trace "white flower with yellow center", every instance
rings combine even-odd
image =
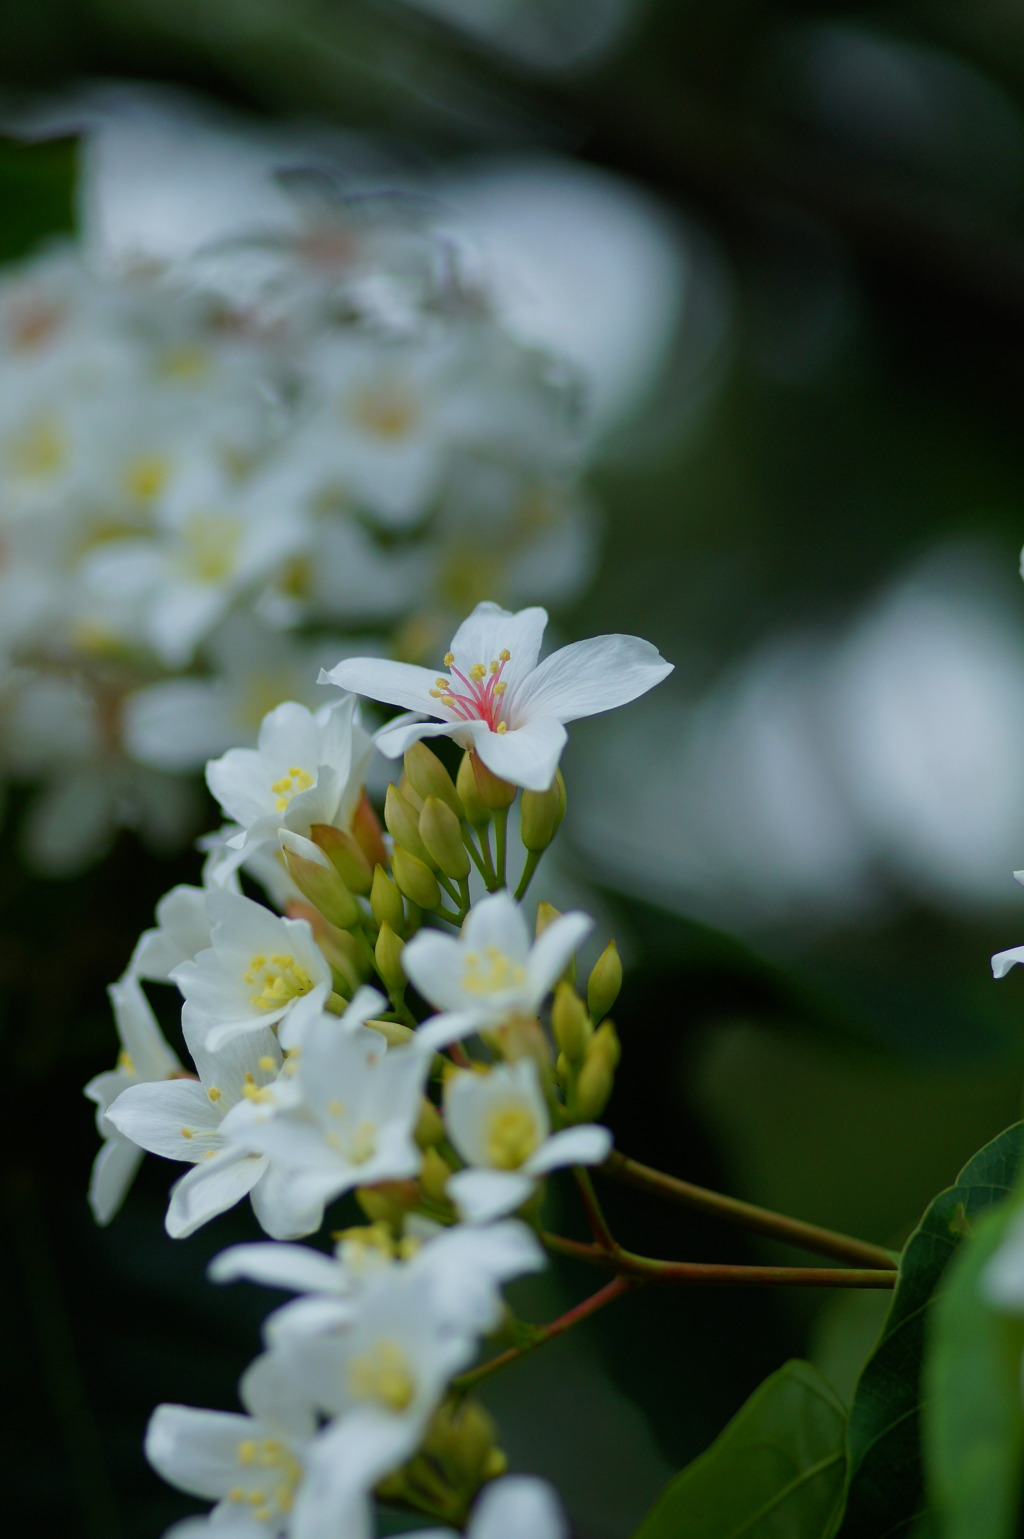
[[[211,927],[209,948],[171,970],[170,975],[185,997],[183,1020],[198,1038],[203,1035],[207,1049],[216,1052],[238,1036],[280,1024],[297,1002],[313,995],[312,1004],[323,1005],[332,990],[330,967],[314,941],[312,929],[306,921],[283,918],[240,894],[222,888],[209,891],[205,900]]]
[[[459,1071],[451,1074],[445,1084],[445,1124],[452,1143],[469,1168],[450,1177],[447,1190],[465,1221],[483,1223],[517,1209],[531,1196],[536,1180],[554,1169],[577,1164],[599,1164],[611,1152],[612,1138],[607,1129],[593,1124],[579,1125],[551,1134],[550,1115],[534,1060],[525,1058],[510,1064],[499,1065],[486,1073]]]
[[[652,644],[634,636],[608,635],[574,643],[537,662],[548,614],[539,607],[511,613],[490,602],[482,602],[460,626],[444,659],[444,675],[420,666],[371,658],[343,660],[320,680],[379,701],[403,706],[416,715],[399,718],[376,735],[377,746],[388,757],[400,757],[415,740],[446,734],[477,754],[489,770],[512,784],[540,791],[551,785],[567,736],[564,723],[626,704],[659,683],[672,669]],[[434,722],[423,719],[425,715],[441,718]]]
[[[280,1179],[280,1198],[283,1212],[293,1205],[296,1215],[304,1215],[356,1187],[411,1177],[417,1173],[422,1159],[414,1137],[429,1061],[424,1055],[405,1047],[388,1051],[385,1039],[362,1024],[385,1007],[383,996],[368,988],[361,988],[342,1017],[317,1013],[311,1005],[303,1004],[300,1042],[289,1102],[265,1111],[257,1104],[237,1108],[227,1128],[233,1141],[272,1158]]]
[[[230,1539],[266,1539],[291,1534],[294,1509],[303,1484],[308,1450],[316,1432],[316,1418],[311,1407],[272,1354],[264,1354],[251,1365],[239,1384],[239,1396],[248,1414],[233,1414],[165,1404],[155,1410],[146,1432],[145,1451],[150,1464],[167,1482],[192,1495],[217,1502],[208,1518],[188,1520],[171,1531],[177,1535],[211,1533]],[[338,1516],[324,1512],[314,1533],[332,1534]]]
[[[203,888],[180,883],[159,900],[156,907],[156,926],[144,931],[135,946],[127,971],[130,977],[163,982],[171,981],[171,972],[183,962],[194,959],[198,952],[210,946],[210,920],[207,909],[207,891]]]
[[[290,1076],[280,1077],[284,1059],[274,1033],[267,1028],[233,1040],[214,1055],[203,1042],[203,1035],[186,1025],[183,1032],[200,1078],[181,1078],[133,1086],[123,1092],[108,1110],[109,1120],[120,1133],[141,1148],[165,1158],[192,1163],[195,1168],[178,1181],[172,1191],[165,1225],[173,1238],[184,1237],[249,1194],[262,1227],[277,1238],[290,1238],[313,1231],[319,1215],[299,1212],[294,1202],[285,1214],[280,1211],[270,1159],[232,1141],[224,1125],[233,1106],[257,1104],[267,1110],[290,1093]]]
[[[104,1141],[94,1162],[89,1189],[89,1201],[97,1223],[107,1224],[120,1208],[141,1162],[142,1150],[110,1121],[105,1113],[128,1087],[167,1080],[183,1071],[176,1055],[165,1041],[152,1010],[136,978],[129,974],[108,988],[121,1047],[115,1069],[95,1076],[85,1087],[85,1095],[97,1104],[96,1126]]]
[[[575,950],[592,928],[592,919],[578,910],[558,916],[533,944],[523,910],[507,892],[498,892],[473,905],[458,938],[423,929],[403,948],[402,964],[413,986],[442,1013],[426,1022],[417,1033],[416,1042],[426,1053],[480,1030],[496,1029],[515,1020],[536,1016],[545,998],[569,964]]]
[[[257,749],[235,748],[207,765],[207,783],[228,816],[236,821],[242,831],[229,837],[228,844],[239,849],[276,842],[280,828],[308,837],[313,824],[328,824],[349,831],[361,797],[366,769],[373,750],[371,740],[358,723],[354,696],[314,712],[292,701],[278,706],[262,720]]]

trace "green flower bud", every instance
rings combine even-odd
[[[439,758],[423,741],[416,741],[406,752],[404,759],[405,775],[414,790],[424,802],[431,797],[436,797],[448,807],[460,822],[464,816],[461,802],[451,777]]]
[[[294,848],[300,841],[293,835],[293,843],[282,845],[282,857],[289,874],[301,892],[329,923],[342,930],[348,930],[360,922],[361,914],[358,903],[325,855],[316,860]],[[301,840],[310,851],[318,849],[311,841]]]
[[[439,1113],[431,1101],[424,1097],[421,1103],[420,1115],[415,1130],[415,1139],[421,1148],[428,1149],[442,1142],[445,1136],[445,1126]]]
[[[314,824],[310,831],[313,842],[323,851],[346,886],[353,894],[366,895],[370,890],[372,879],[372,867],[361,847],[351,835],[331,825]]]
[[[447,1200],[446,1194],[447,1184],[452,1173],[451,1168],[435,1148],[429,1147],[425,1150],[420,1175],[420,1183],[425,1194],[437,1202],[443,1202]]]
[[[351,831],[371,866],[386,863],[387,853],[383,840],[380,822],[364,790],[353,817]]]
[[[552,1027],[557,1045],[571,1063],[584,1059],[593,1031],[590,1018],[586,1008],[572,986],[563,980],[557,984],[552,1010]]]
[[[415,1034],[414,1029],[397,1022],[371,1019],[366,1021],[366,1026],[380,1034],[390,1046],[404,1046],[411,1042]]]
[[[441,893],[434,873],[418,857],[396,844],[393,854],[392,867],[395,883],[402,894],[422,909],[433,911],[440,907]]]
[[[430,795],[425,801],[419,818],[419,831],[423,842],[438,869],[446,876],[457,881],[464,880],[470,873],[470,859],[462,838],[462,826],[460,820],[447,804],[436,796]]]
[[[441,1405],[433,1416],[423,1443],[423,1451],[432,1461],[442,1466],[448,1479],[457,1490],[474,1493],[485,1479],[492,1478],[488,1473],[496,1456],[505,1463],[504,1457],[495,1446],[497,1431],[494,1421],[477,1400],[470,1398],[457,1403],[449,1401]]]
[[[480,800],[491,812],[500,811],[510,806],[515,799],[518,788],[497,776],[490,771],[476,753],[470,750],[470,759]]]
[[[403,995],[407,982],[401,962],[401,955],[405,943],[397,936],[389,924],[385,921],[380,928],[375,947],[375,959],[378,973],[388,993],[393,998]]]
[[[612,1093],[615,1072],[621,1053],[615,1029],[611,1021],[605,1021],[594,1034],[589,1044],[570,1099],[570,1109],[575,1121],[590,1121],[602,1113]]]
[[[418,1199],[418,1192],[413,1182],[390,1182],[371,1187],[356,1188],[355,1196],[359,1206],[372,1223],[384,1223],[397,1229],[403,1222],[406,1212],[415,1205]]]
[[[374,870],[370,896],[371,911],[379,924],[387,923],[396,934],[403,934],[405,930],[405,913],[402,897],[394,883],[379,864]]]
[[[602,1020],[615,1003],[621,988],[623,975],[621,962],[614,940],[610,940],[590,974],[587,987],[588,1005],[592,1019],[596,1022]]]
[[[432,867],[433,862],[420,837],[418,823],[418,810],[409,803],[393,783],[388,786],[385,802],[385,821],[394,841],[425,864]]]
[[[566,805],[566,795],[564,781],[560,771],[556,771],[555,777],[548,789],[542,792],[524,790],[521,801],[520,832],[523,845],[529,851],[541,853],[551,844],[565,815]]]
[[[456,784],[457,793],[466,819],[473,828],[481,828],[489,823],[490,811],[481,799],[472,765],[471,753],[467,752],[463,755],[457,775]]]
[[[536,917],[535,932],[536,938],[540,937],[549,925],[556,919],[560,917],[560,911],[547,901],[543,899],[538,905]],[[576,959],[574,954],[563,976],[567,982],[575,986],[577,974],[577,968]]]

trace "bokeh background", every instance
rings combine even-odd
[[[3,0],[0,257],[9,261],[76,223],[101,242],[205,233],[232,190],[243,211],[283,135],[336,133],[399,186],[437,186],[476,234],[512,325],[574,361],[588,386],[600,543],[591,586],[556,618],[563,638],[619,629],[649,636],[677,666],[665,687],[615,718],[579,724],[568,756],[570,864],[591,885],[631,965],[617,1017],[626,1054],[609,1116],[622,1150],[656,1165],[883,1243],[900,1243],[933,1193],[1020,1109],[1024,980],[990,981],[989,954],[1024,940],[1024,897],[1010,874],[1024,859],[1024,593],[1016,571],[1024,524],[1024,13],[1007,3],[847,5],[661,0],[222,0]],[[157,859],[126,831],[104,861],[70,879],[41,879],[18,852],[27,792],[15,785],[7,802],[0,910],[0,980],[9,1107],[3,1177],[8,1454],[31,1531],[148,1539],[189,1508],[144,1466],[141,1431],[157,1400],[232,1407],[236,1376],[255,1351],[266,1295],[206,1284],[205,1260],[253,1226],[237,1214],[176,1245],[161,1230],[168,1169],[151,1159],[124,1211],[107,1231],[94,1228],[83,1197],[96,1134],[80,1086],[114,1051],[105,994],[162,891],[197,874],[195,854]],[[846,1394],[880,1319],[877,1298],[696,1291],[633,1298],[496,1382],[490,1394],[513,1465],[557,1480],[582,1539],[625,1537],[671,1473],[703,1449],[760,1379],[794,1352],[812,1356]],[[612,1220],[635,1249],[693,1259],[748,1261],[782,1253],[625,1192],[607,1191]],[[567,1267],[520,1291],[523,1311],[542,1319],[582,1296],[588,1280]],[[214,113],[224,163],[173,124]]]

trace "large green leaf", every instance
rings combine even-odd
[[[635,1539],[780,1539],[825,1539],[832,1531],[845,1477],[845,1409],[829,1385],[810,1364],[794,1359],[770,1377],[755,1392],[709,1448],[670,1483],[636,1533]]]
[[[860,1376],[851,1411],[848,1435],[850,1482],[841,1539],[879,1539],[908,1535],[926,1511],[920,1440],[921,1382],[927,1318],[938,1284],[960,1242],[984,1211],[1007,1195],[1013,1185],[1020,1161],[1022,1124],[1016,1124],[979,1151],[962,1170],[955,1184],[935,1198],[903,1251],[895,1295],[879,1343]]]
[[[929,1501],[940,1521],[941,1539],[1016,1539],[1024,1463],[1024,1408],[1021,1393],[1021,1363],[1024,1350],[1024,1321],[993,1308],[982,1293],[981,1274],[1011,1224],[1020,1217],[1018,1204],[1004,1205],[984,1217],[952,1265],[932,1314],[925,1367],[922,1436]]]

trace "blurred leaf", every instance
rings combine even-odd
[[[845,1410],[831,1388],[810,1364],[794,1359],[763,1383],[707,1451],[672,1480],[633,1539],[753,1539],[822,1539],[832,1532],[845,1474]]]
[[[938,1195],[929,1207],[902,1254],[898,1284],[879,1344],[862,1373],[851,1410],[848,1439],[850,1483],[841,1539],[886,1539],[887,1535],[904,1534],[925,1512],[920,1441],[921,1375],[929,1307],[947,1265],[974,1219],[1011,1190],[1020,1161],[1022,1123],[1011,1127],[977,1153],[962,1170],[955,1185]]]
[[[48,236],[72,231],[75,222],[76,141],[69,139],[30,145],[0,138],[0,262],[21,258]]]
[[[998,1311],[983,1297],[979,1281],[985,1266],[1020,1211],[1014,1203],[987,1214],[955,1260],[932,1315],[924,1374],[925,1388],[922,1434],[928,1492],[944,1539],[1013,1539],[1017,1535],[1024,1447],[1024,1407],[1021,1396],[1021,1360],[1024,1349],[1024,1320]]]

